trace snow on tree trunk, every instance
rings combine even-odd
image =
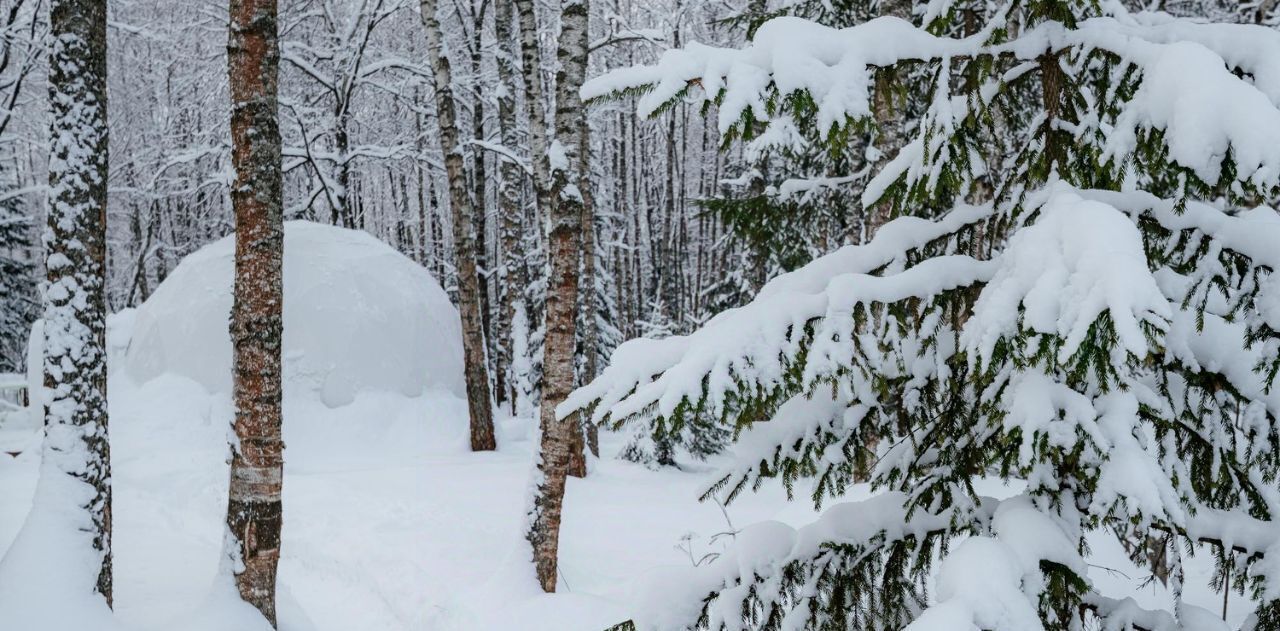
[[[550,206],[549,197],[551,188],[549,162],[549,140],[547,136],[547,114],[542,81],[542,64],[538,40],[537,21],[533,0],[515,0],[520,28],[520,49],[524,75],[525,92],[524,99],[529,119],[532,165],[537,211],[544,218]]]
[[[499,183],[499,198],[501,258],[499,268],[499,285],[500,307],[497,327],[497,353],[495,364],[495,394],[499,403],[513,404],[515,399],[512,370],[513,323],[516,298],[528,281],[520,263],[524,254],[521,248],[520,232],[522,208],[520,192],[523,176],[519,164],[504,156],[501,160],[501,179]],[[512,28],[515,19],[514,6],[511,0],[498,0],[495,5],[495,31],[499,46],[497,61],[500,84],[497,96],[498,114],[503,146],[509,151],[514,151],[519,144],[514,93],[518,75],[516,65],[518,51]]]
[[[524,301],[520,299],[515,302],[511,325],[512,333],[512,363],[511,370],[513,401],[513,410],[516,416],[522,418],[532,418],[536,412],[535,409],[533,375],[533,353],[530,347],[530,328]]]
[[[463,335],[465,374],[469,406],[472,451],[494,450],[496,445],[486,365],[479,283],[475,256],[476,248],[475,211],[471,206],[459,143],[450,63],[443,51],[442,33],[437,15],[437,0],[421,0],[421,17],[425,27],[429,60],[433,73],[435,100],[440,130],[441,149],[444,156],[452,211],[456,268],[458,277],[458,296]]]
[[[94,560],[85,569],[96,573],[96,591],[112,604],[111,479],[108,433],[104,287],[105,283],[108,156],[106,38],[106,11],[104,3],[91,0],[55,0],[50,7],[49,95],[52,112],[48,221],[44,237],[47,277],[44,295],[44,334],[45,436],[41,488],[37,491],[61,496],[37,498],[35,503],[71,501],[80,503],[71,510],[85,549],[75,551]]]
[[[582,249],[581,260],[582,279],[581,322],[583,329],[580,333],[584,358],[584,370],[583,381],[588,382],[596,377],[599,336],[597,321],[598,291],[596,270],[598,245],[595,236],[595,205],[589,182],[590,166],[590,129],[585,107],[581,111],[581,130],[579,164],[582,196],[581,215]],[[584,428],[586,449],[595,456],[599,456],[598,427],[593,423],[586,423]],[[571,474],[577,477],[586,477],[585,453],[579,448],[575,455],[582,456],[574,461]]]
[[[543,63],[539,44],[537,16],[533,0],[514,0],[518,18],[520,54],[524,79],[524,102],[528,119],[532,178],[535,203],[532,222],[538,228],[527,233],[529,241],[523,248],[526,268],[540,270],[539,279],[545,281],[547,245],[543,240],[550,211],[550,177],[547,103],[544,96]],[[545,344],[534,343],[528,357],[518,359],[524,372],[519,381],[530,388],[522,394],[536,406],[541,396],[542,361],[545,354]],[[541,320],[540,310],[545,308],[546,285],[535,283],[526,288],[528,293],[523,297],[523,305],[529,324],[537,323],[543,330],[519,332],[522,338],[531,342],[536,339],[545,340],[545,319]]]
[[[488,204],[487,199],[487,187],[489,178],[486,167],[486,153],[481,146],[488,141],[485,131],[486,114],[484,105],[486,97],[483,93],[483,37],[486,7],[482,7],[472,13],[472,38],[469,46],[472,84],[470,88],[472,133],[471,152],[472,169],[470,175],[472,190],[470,201],[470,220],[467,224],[475,265],[479,269],[492,270],[496,264],[490,262],[486,245]],[[479,320],[479,332],[477,336],[482,352],[475,355],[484,359],[481,372],[485,381],[485,391],[488,398],[488,416],[492,418],[492,397],[488,395],[490,391],[488,364],[488,358],[497,355],[497,348],[490,348],[489,343],[493,341],[492,304],[490,294],[492,276],[488,273],[481,275],[476,273]],[[455,220],[455,243],[458,224]]]
[[[338,98],[334,107],[334,141],[337,158],[337,185],[334,195],[336,203],[331,212],[331,224],[349,228],[356,228],[356,222],[349,195],[351,186],[350,149],[350,138],[348,127],[350,118],[347,101]]]
[[[281,436],[281,357],[283,293],[282,152],[278,120],[279,47],[277,37],[277,6],[275,0],[229,0],[228,73],[231,102],[232,163],[237,177],[230,193],[236,222],[234,297],[231,322],[235,413],[227,523],[227,553],[234,566],[235,582],[242,599],[259,610],[272,625],[276,626],[276,581],[281,539],[283,444]]]
[[[575,331],[583,199],[579,152],[582,146],[581,103],[578,94],[586,70],[588,6],[585,0],[569,0],[563,4],[558,54],[560,65],[556,78],[556,138],[549,152],[552,181],[552,202],[549,244],[550,271],[545,319],[546,324],[543,389],[540,410],[541,448],[532,518],[528,537],[533,547],[538,578],[545,592],[556,591],[558,540],[566,476],[575,468],[575,459],[582,459],[582,437],[576,414],[559,419],[555,408],[573,390]]]
[[[564,232],[572,232],[572,241],[566,240],[563,245],[570,248],[563,253],[576,259],[576,272],[563,279],[562,291],[576,310],[582,285],[580,275],[593,263],[589,240],[584,243],[584,224],[591,221],[590,182],[588,177],[589,133],[585,108],[578,94],[585,79],[589,50],[588,0],[583,0],[581,5],[570,3],[564,7],[558,55],[560,66],[556,79],[556,142],[563,148],[564,164],[552,164],[552,228],[553,236],[559,223],[564,222]],[[563,420],[570,443],[567,475],[580,478],[587,476],[585,435],[578,414]],[[549,402],[558,405],[576,385],[575,358],[571,350],[567,377],[556,372],[556,378],[566,380],[555,385]],[[569,335],[571,349],[577,348],[576,313]],[[592,273],[587,271],[587,293],[591,291]],[[560,152],[553,150],[553,159],[559,163]],[[553,272],[550,282],[552,287],[558,279]],[[544,393],[544,405],[549,400]]]

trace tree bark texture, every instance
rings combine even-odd
[[[231,101],[232,162],[236,177],[230,194],[236,223],[234,297],[230,332],[234,347],[233,364],[235,416],[227,521],[229,554],[234,564],[236,585],[242,598],[260,611],[272,625],[276,625],[276,581],[282,530],[282,468],[283,464],[281,355],[283,294],[282,153],[278,119],[279,54],[276,0],[229,0],[228,72]]]
[[[66,476],[69,484],[92,486],[87,505],[78,507],[88,514],[82,529],[91,539],[92,554],[97,557],[96,590],[112,605],[111,500],[111,474],[108,435],[105,321],[106,220],[108,165],[106,6],[101,0],[54,0],[50,6],[49,94],[52,117],[47,226],[44,235],[48,287],[44,296],[45,342],[43,372],[46,391],[44,456],[47,471]]]
[[[597,318],[596,256],[594,201],[590,187],[590,147],[589,126],[585,109],[579,110],[581,130],[578,160],[579,188],[581,194],[580,215],[580,307],[582,311],[579,324],[584,330],[576,332],[582,341],[581,347],[584,354],[584,382],[593,378],[597,367],[596,357],[598,344]],[[598,455],[598,428],[588,420],[581,417],[573,436],[574,443],[570,453],[569,475],[582,478],[587,476],[586,452]]]
[[[524,255],[521,245],[520,232],[523,207],[520,194],[523,177],[519,164],[504,156],[501,160],[501,180],[499,184],[499,224],[501,251],[501,260],[499,264],[499,283],[500,307],[497,328],[497,354],[495,366],[496,397],[499,403],[514,404],[515,396],[511,367],[513,363],[512,348],[515,302],[527,283],[522,266]],[[516,18],[511,0],[497,0],[495,6],[495,32],[498,42],[497,65],[501,86],[497,97],[498,113],[502,142],[507,149],[513,151],[520,145],[516,117],[515,92],[518,75],[517,67],[518,49],[512,28]]]
[[[558,55],[560,66],[556,79],[555,143],[551,149],[552,203],[549,243],[550,271],[546,309],[543,394],[540,408],[541,450],[529,539],[532,546],[538,579],[545,592],[555,592],[558,569],[558,541],[566,478],[573,460],[575,443],[581,451],[582,437],[576,414],[559,419],[555,407],[566,398],[574,384],[575,319],[577,302],[581,228],[583,205],[580,152],[582,146],[581,103],[578,94],[585,73],[588,48],[588,6],[586,0],[568,0],[563,3]]]
[[[520,28],[520,48],[524,77],[525,94],[524,99],[529,120],[531,157],[537,212],[544,218],[549,211],[551,186],[548,156],[549,142],[547,126],[548,117],[542,81],[542,64],[537,35],[537,20],[533,0],[515,0]]]
[[[425,27],[429,60],[433,73],[435,101],[449,190],[453,224],[455,263],[457,269],[459,306],[463,332],[465,374],[470,416],[471,447],[473,451],[494,450],[496,445],[487,373],[481,307],[480,287],[475,257],[476,247],[475,212],[470,200],[458,133],[450,63],[443,51],[443,38],[437,14],[437,0],[421,0],[421,17]]]
[[[879,153],[873,173],[878,173],[900,152],[907,142],[904,126],[903,99],[896,99],[895,87],[887,69],[882,69],[877,73],[873,107],[876,126],[875,146]],[[861,224],[860,238],[852,238],[854,242],[871,240],[878,228],[892,218],[890,204],[881,203],[870,209],[860,209],[860,217],[853,217],[849,223],[851,231]],[[911,21],[911,3],[904,0],[889,0],[881,4],[881,15],[896,17]]]
[[[471,144],[472,157],[471,184],[473,193],[469,200],[470,215],[469,230],[475,265],[478,269],[486,271],[476,275],[480,320],[479,338],[483,346],[484,365],[488,367],[488,359],[498,354],[496,348],[491,349],[493,335],[490,290],[494,265],[490,263],[486,245],[487,225],[487,192],[488,178],[486,166],[486,153],[480,145]],[[483,37],[485,17],[487,6],[487,1],[473,15],[472,27],[473,37],[470,48],[470,57],[473,80],[471,110],[473,143],[482,143],[486,141],[484,96],[480,81],[483,71]],[[491,391],[487,369],[484,373],[486,397]],[[489,415],[492,416],[492,398],[489,398]]]
[[[594,210],[591,197],[589,172],[590,146],[589,128],[585,107],[577,96],[585,77],[589,58],[589,31],[585,7],[580,26],[575,25],[572,41],[564,42],[569,36],[568,28],[561,36],[560,58],[562,70],[557,76],[557,137],[574,144],[576,151],[566,153],[567,164],[562,179],[553,177],[553,204],[566,205],[564,212],[576,212],[578,222],[577,231],[579,275],[575,280],[575,296],[582,296],[580,307],[585,309],[581,323],[585,330],[581,332],[584,339],[591,338],[584,346],[589,356],[594,348],[594,241],[591,234],[594,228]],[[585,427],[579,414],[568,428],[570,440],[568,475],[582,479],[587,475]],[[554,399],[557,406],[576,385],[576,373],[571,373],[563,395]],[[560,107],[562,99],[572,98],[571,111]],[[575,348],[579,331],[574,331]],[[572,97],[565,94],[565,90],[572,90]],[[581,46],[580,53],[575,47],[579,42]],[[582,6],[586,7],[587,0],[583,0]],[[569,132],[562,135],[561,130]]]
[[[583,344],[586,353],[583,382],[587,383],[594,379],[598,372],[599,340],[598,315],[599,288],[596,283],[598,244],[595,233],[595,198],[589,185],[590,161],[589,127],[584,109],[582,122],[583,128],[580,165],[583,184],[581,188],[583,194],[582,215],[582,283],[585,288],[583,302],[583,324],[586,329],[582,332]],[[586,448],[593,456],[599,457],[599,442],[598,425],[584,418],[583,424]],[[585,452],[581,458],[580,477],[586,477]]]

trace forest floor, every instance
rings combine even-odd
[[[797,501],[789,502],[775,484],[744,495],[727,508],[696,499],[714,475],[715,462],[692,468],[656,471],[609,457],[623,444],[619,436],[604,434],[603,453],[588,478],[569,482],[562,535],[560,594],[544,595],[537,589],[523,532],[531,466],[532,420],[504,419],[499,426],[500,449],[490,454],[467,451],[466,403],[446,393],[416,397],[363,393],[352,404],[332,410],[316,401],[286,402],[285,528],[280,577],[282,631],[520,630],[600,630],[625,619],[649,579],[663,566],[687,566],[728,542],[714,535],[769,518],[800,526],[814,518],[804,485],[797,486]],[[218,567],[227,489],[227,434],[232,413],[228,396],[213,396],[188,379],[164,375],[139,387],[116,375],[110,386],[114,488],[116,616],[128,629],[179,631],[206,627],[196,619]],[[0,456],[0,556],[18,532],[29,504],[38,469],[38,434],[11,427],[0,433],[0,450],[24,450],[18,457]],[[1140,587],[1145,572],[1132,567],[1119,549],[1095,548],[1096,558],[1112,559],[1091,578],[1131,584],[1136,599],[1150,606],[1169,602],[1160,585]],[[1212,565],[1208,555],[1200,555],[1189,567],[1194,602],[1220,611],[1221,599],[1200,588]],[[1251,607],[1236,596],[1228,617],[1237,623]],[[1009,493],[1005,486],[993,481],[983,493]],[[856,487],[850,496],[864,496],[867,490]]]

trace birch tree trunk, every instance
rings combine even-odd
[[[524,101],[529,124],[529,138],[534,204],[531,224],[536,227],[532,234],[534,246],[525,251],[537,251],[541,245],[551,206],[550,198],[551,190],[549,161],[548,114],[544,90],[542,57],[538,40],[538,24],[534,0],[514,0],[517,13],[519,30],[519,44],[524,82]],[[532,323],[539,307],[534,300],[521,297],[522,303]],[[531,396],[541,386],[529,380],[527,393],[515,396]],[[531,355],[527,364],[531,367],[535,360]],[[526,332],[521,332],[523,339],[527,339]],[[545,335],[543,347],[545,361]]]
[[[1263,0],[1257,4],[1254,16],[1254,23],[1260,25],[1264,25],[1271,12],[1276,6],[1277,0]]]
[[[483,89],[483,35],[487,1],[472,16],[473,39],[469,50],[473,84],[471,88],[472,114],[472,160],[471,183],[472,187],[470,232],[476,266],[484,274],[476,273],[480,320],[480,335],[486,360],[483,365],[487,367],[487,358],[496,353],[496,349],[491,353],[489,345],[493,336],[490,291],[493,265],[489,261],[487,246],[487,184],[486,153],[478,143],[486,143],[485,124],[486,116]],[[484,372],[487,393],[489,374]]]
[[[350,136],[348,131],[350,116],[348,110],[348,105],[344,99],[338,98],[334,107],[334,141],[337,158],[337,190],[333,191],[336,205],[331,211],[331,223],[336,226],[355,229],[356,223],[350,197],[352,183],[350,163]]]
[[[599,334],[597,319],[598,313],[598,295],[596,262],[598,245],[595,233],[595,200],[589,185],[590,169],[590,149],[588,120],[584,109],[582,116],[582,130],[580,164],[583,200],[581,217],[582,245],[582,274],[583,298],[582,302],[584,331],[582,331],[583,348],[586,353],[583,382],[588,383],[598,374]],[[588,421],[584,425],[586,449],[594,456],[599,457],[598,426]],[[578,477],[586,477],[585,453],[579,450],[581,457],[569,473]]]
[[[486,365],[479,282],[475,255],[476,251],[475,212],[469,197],[458,133],[450,63],[443,51],[443,38],[437,14],[437,0],[422,0],[420,7],[426,34],[429,62],[433,72],[434,93],[440,132],[440,142],[445,161],[453,223],[455,262],[458,278],[459,309],[462,320],[465,373],[470,415],[471,447],[473,451],[494,450],[496,445]]]
[[[83,498],[88,503],[71,508],[71,514],[84,516],[76,530],[85,534],[85,554],[91,557],[96,589],[110,606],[113,600],[111,537],[111,477],[108,433],[105,328],[106,219],[108,165],[106,7],[100,0],[53,0],[50,9],[49,95],[52,115],[47,226],[44,235],[48,287],[44,293],[45,345],[43,370],[46,392],[44,452],[41,487],[73,501]]]
[[[589,173],[589,127],[585,108],[578,95],[586,74],[590,44],[588,22],[584,13],[580,34],[574,33],[572,41],[566,42],[571,29],[565,29],[561,35],[558,53],[562,69],[557,75],[557,95],[556,132],[557,142],[572,142],[577,151],[565,153],[566,166],[563,180],[558,180],[553,172],[552,203],[557,206],[566,205],[576,211],[578,247],[573,255],[578,261],[579,277],[575,279],[574,309],[591,304],[583,318],[584,335],[594,331],[594,302],[592,298],[594,278],[594,244],[591,238],[583,236],[594,222]],[[568,475],[584,479],[587,474],[585,433],[581,418],[575,415],[568,429],[570,441]],[[569,378],[563,394],[554,398],[557,405],[576,385],[575,359],[571,352]],[[570,72],[565,71],[566,55],[575,56],[574,64],[581,64]],[[571,49],[580,41],[581,47],[580,60],[576,50],[566,51],[566,47]],[[578,304],[578,298],[585,286],[586,298]],[[571,334],[576,349],[579,331]],[[566,95],[565,90],[572,90],[572,95]],[[556,208],[555,213],[559,214],[562,209]]]
[[[577,416],[558,418],[555,407],[572,391],[574,379],[575,313],[577,306],[578,280],[583,200],[580,153],[582,146],[582,105],[578,93],[585,75],[588,47],[588,5],[586,0],[565,0],[562,4],[562,24],[558,52],[560,68],[556,76],[555,140],[549,151],[552,182],[549,246],[550,271],[545,319],[544,383],[540,411],[541,448],[529,540],[533,548],[537,575],[544,592],[554,592],[556,588],[558,559],[558,541],[566,478],[573,462],[575,443],[580,452],[582,441]]]
[[[502,157],[499,187],[499,222],[501,253],[499,268],[499,293],[500,307],[497,327],[498,349],[495,366],[496,395],[498,402],[514,404],[515,397],[510,372],[513,363],[512,348],[515,302],[526,282],[523,272],[520,232],[522,209],[520,191],[523,177],[519,165],[508,157]],[[514,152],[519,143],[514,97],[518,73],[516,67],[518,51],[512,27],[515,19],[514,6],[510,0],[497,0],[495,6],[495,33],[498,44],[497,63],[500,85],[497,97],[498,113],[502,142],[508,151]]]
[[[529,119],[532,168],[537,210],[542,218],[549,212],[551,184],[548,157],[549,141],[547,128],[548,118],[542,80],[542,66],[537,34],[537,20],[533,0],[514,0],[518,13],[520,28],[520,48],[524,77],[525,92],[524,99]]]
[[[235,563],[235,582],[242,598],[260,611],[272,625],[276,626],[276,582],[282,527],[281,347],[283,297],[282,158],[278,116],[278,83],[279,55],[276,0],[230,0],[228,72],[231,103],[232,163],[237,177],[230,193],[236,223],[234,299],[231,328],[234,350],[233,363],[236,443],[232,449],[229,501],[227,515],[227,553]]]

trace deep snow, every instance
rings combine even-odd
[[[426,273],[381,245],[340,230],[302,228],[318,241],[314,249],[294,246],[294,266],[286,258],[286,284],[315,308],[286,307],[286,329],[296,359],[320,359],[360,371],[359,387],[310,388],[304,380],[285,391],[285,520],[280,579],[281,628],[286,631],[596,630],[667,605],[696,562],[735,543],[742,568],[772,562],[788,542],[823,526],[805,499],[803,486],[792,503],[776,485],[745,494],[727,508],[695,499],[735,458],[729,453],[705,464],[655,471],[614,458],[625,439],[607,432],[602,437],[604,459],[595,462],[587,480],[569,480],[561,541],[560,593],[540,594],[523,532],[536,436],[533,419],[500,416],[498,452],[469,453],[465,402],[459,395],[461,364],[450,359],[457,338],[440,341],[444,367],[409,384],[377,377],[383,371],[416,370],[431,359],[406,357],[432,336],[446,337],[456,326],[456,313],[433,283],[417,294],[369,280],[368,268],[350,253],[363,251],[414,283]],[[232,409],[229,392],[202,364],[222,361],[228,294],[225,240],[184,263],[141,311],[116,314],[109,322],[111,443],[113,460],[116,621],[128,631],[248,631],[262,625],[218,577],[228,479],[227,453]],[[24,555],[34,568],[57,560],[10,548],[29,513],[39,471],[40,437],[36,419],[10,414],[0,427],[0,567]],[[1131,566],[1109,536],[1094,539],[1090,577],[1109,593],[1130,592],[1142,605],[1168,607],[1169,597],[1161,587],[1138,588],[1147,573]],[[1188,600],[1218,612],[1222,599],[1203,588],[1212,561],[1203,554],[1188,566]],[[31,581],[26,609],[50,614],[67,613],[58,593],[37,590]],[[102,631],[103,624],[50,624],[15,631]],[[1015,494],[1017,487],[989,480],[979,492],[1002,497]],[[1234,596],[1228,619],[1236,625],[1251,608]],[[387,349],[391,357],[351,352],[351,339],[366,340],[360,350]],[[827,504],[868,498],[866,488],[858,487]],[[9,631],[17,611],[0,606],[0,628]],[[289,285],[289,269],[315,282]],[[940,574],[939,595],[957,590]],[[352,314],[378,314],[375,327]],[[324,259],[328,256],[347,257],[341,266]],[[344,247],[326,249],[330,236]]]
[[[425,269],[368,233],[304,221],[285,222],[283,365],[286,397],[313,394],[331,406],[349,404],[360,390],[393,391],[416,397],[433,384],[463,397],[461,323],[446,293]],[[227,320],[233,303],[234,237],[230,235],[205,246],[185,258],[138,310],[124,364],[130,376],[140,383],[167,372],[189,377],[213,392],[231,392],[231,345]]]
[[[280,579],[283,629],[324,631],[424,629],[601,629],[626,618],[630,594],[651,570],[662,565],[689,565],[688,556],[674,547],[691,531],[696,555],[709,550],[706,537],[729,528],[717,505],[696,502],[704,475],[647,469],[611,459],[599,461],[590,479],[570,481],[562,543],[562,594],[540,595],[522,531],[531,463],[531,420],[507,419],[500,426],[500,451],[478,455],[467,451],[466,402],[438,389],[416,398],[390,393],[360,393],[350,405],[333,409],[315,401],[293,399],[286,403],[285,531]],[[115,499],[116,616],[129,629],[204,629],[203,620],[192,619],[207,599],[218,565],[227,488],[226,441],[232,410],[228,395],[209,393],[189,378],[166,375],[139,386],[117,370],[110,383]],[[38,450],[29,449],[16,458],[0,456],[0,548],[5,550],[20,527],[36,481]],[[776,489],[728,510],[736,525],[797,512]],[[618,442],[606,434],[605,449],[617,450]]]
[[[561,593],[547,596],[538,591],[522,530],[531,462],[531,420],[502,420],[498,452],[474,454],[467,451],[464,401],[436,390],[417,398],[385,393],[360,394],[350,405],[332,409],[317,401],[293,400],[286,404],[285,528],[280,581],[283,629],[290,631],[388,631],[520,629],[598,630],[625,619],[660,594],[669,571],[692,567],[686,544],[695,557],[722,547],[709,541],[715,534],[770,519],[799,528],[816,517],[801,498],[789,504],[776,486],[745,495],[726,509],[695,500],[714,473],[711,466],[695,471],[655,471],[608,457],[597,462],[590,478],[569,481],[562,538]],[[232,411],[228,395],[210,394],[191,379],[166,375],[139,387],[117,371],[110,385],[115,492],[116,617],[128,630],[231,631],[212,623],[229,618],[225,602],[214,615],[204,608],[218,564],[227,486],[226,437]],[[29,450],[16,458],[0,456],[0,551],[5,551],[21,524],[35,484],[38,450]],[[1122,575],[1100,568],[1090,569],[1093,580],[1136,586],[1145,574],[1127,564],[1120,549],[1094,549]],[[1167,594],[1149,587],[1133,594],[1147,606],[1167,603]],[[1202,554],[1189,570],[1194,584],[1202,584],[1210,560]],[[1216,611],[1221,598],[1199,589],[1190,600]],[[1229,617],[1237,624],[1249,608],[1234,596]],[[605,454],[617,452],[619,437],[604,434]],[[853,489],[850,498],[865,497],[865,489]],[[995,483],[983,492],[1002,492]]]

